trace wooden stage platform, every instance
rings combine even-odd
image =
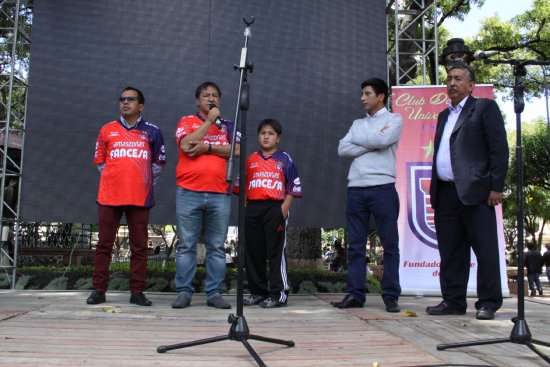
[[[129,304],[129,293],[109,292],[106,304],[89,306],[84,303],[89,292],[53,291],[22,291],[0,290],[0,366],[38,366],[42,367],[89,366],[107,367],[112,366],[257,366],[241,342],[229,340],[157,354],[156,347],[224,335],[229,331],[228,314],[236,312],[236,295],[224,296],[233,305],[232,310],[219,310],[206,306],[204,294],[195,295],[190,307],[185,309],[171,309],[174,293],[147,293],[154,306],[142,307]],[[294,341],[295,348],[252,340],[250,344],[268,366],[371,366],[378,361],[380,367],[399,366],[439,366],[454,365],[516,367],[544,366],[548,365],[526,346],[509,343],[436,351],[436,344],[492,338],[507,338],[512,330],[511,318],[516,315],[517,298],[507,298],[495,320],[476,321],[472,298],[466,315],[436,317],[425,314],[426,306],[438,304],[437,297],[401,297],[400,302],[402,313],[392,314],[386,313],[379,295],[367,295],[367,307],[361,309],[339,310],[332,307],[328,302],[341,299],[343,294],[318,294],[314,295],[290,295],[288,307],[268,310],[256,306],[243,308],[251,334]],[[527,297],[525,302],[527,323],[534,338],[550,343],[550,289],[545,282],[546,294],[542,297]],[[415,313],[417,317],[406,315],[405,310]],[[106,312],[105,307],[113,309],[120,312]],[[550,348],[541,348],[547,355]]]

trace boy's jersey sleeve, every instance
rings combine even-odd
[[[151,142],[152,159],[152,163],[163,165],[167,164],[166,163],[166,155],[164,142],[162,134],[158,126],[155,130],[155,134]]]
[[[302,193],[301,184],[297,169],[294,163],[290,158],[287,154],[288,158],[288,163],[285,167],[285,173],[284,171],[286,194],[291,195],[297,198],[302,197]]]

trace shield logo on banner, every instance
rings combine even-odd
[[[407,204],[408,222],[412,231],[421,242],[435,249],[438,249],[435,230],[434,211],[431,205],[429,192],[431,179],[432,162],[409,162],[406,164],[407,170],[407,180],[408,200]]]

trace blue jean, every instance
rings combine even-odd
[[[541,283],[539,278],[539,274],[527,274],[527,276],[529,287],[532,292],[534,292],[537,290],[542,290],[542,288]],[[535,288],[536,285],[536,290]]]
[[[399,264],[400,260],[399,249],[398,227],[397,223],[399,211],[399,198],[393,183],[366,188],[349,187],[347,193],[347,202],[346,215],[349,247],[348,252],[348,269],[347,292],[359,302],[364,305],[366,297],[366,246],[370,229],[370,218],[373,214],[384,251],[383,256],[383,263],[384,267],[381,285],[383,292],[382,297],[385,301],[392,298],[397,299],[401,293],[401,289],[399,281]]]
[[[176,190],[176,209],[177,231],[179,243],[177,248],[175,286],[178,293],[183,292],[191,297],[195,289],[191,284],[196,272],[196,266],[197,244],[202,227],[204,226],[206,250],[206,257],[205,262],[206,270],[205,291],[209,299],[222,293],[222,283],[225,277],[226,261],[224,246],[227,234],[230,211],[230,196],[225,194],[208,192],[197,192],[184,189],[178,186]]]

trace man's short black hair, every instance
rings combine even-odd
[[[534,242],[528,242],[527,244],[527,248],[530,250],[535,250],[536,247]]]
[[[138,95],[138,103],[141,104],[145,104],[145,99],[143,94],[139,89],[129,86],[128,86],[122,90],[120,94],[121,94],[125,91],[130,90],[136,91]]]
[[[268,125],[270,126],[276,131],[277,135],[281,136],[282,134],[282,125],[277,120],[273,119],[265,119],[261,121],[260,121],[257,132],[259,134],[262,128]]]
[[[467,75],[470,82],[475,82],[476,80],[475,70],[469,65],[467,64],[453,64],[449,70],[448,72],[449,72],[454,69],[465,69],[468,71]]]
[[[204,82],[197,87],[195,93],[195,98],[198,99],[202,91],[209,87],[212,87],[216,89],[220,98],[222,94],[220,89],[216,83],[209,81],[205,81],[207,82]]]
[[[363,89],[367,86],[371,86],[372,88],[375,92],[377,96],[381,93],[383,93],[385,97],[383,102],[385,106],[387,104],[388,96],[388,86],[385,81],[379,78],[371,78],[369,79],[364,81],[361,85],[361,89]]]

